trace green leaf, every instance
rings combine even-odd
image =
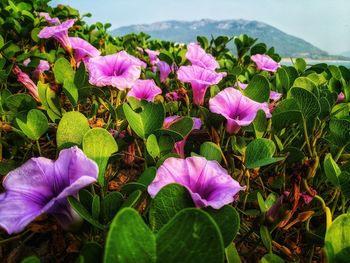
[[[272,239],[269,231],[267,227],[263,225],[261,225],[260,228],[260,236],[263,243],[266,248],[269,252],[272,252]]]
[[[219,228],[213,219],[204,211],[194,208],[186,208],[175,215],[157,234],[157,263],[193,263],[224,262],[224,248],[222,239]]]
[[[280,102],[275,110],[272,115],[272,125],[273,129],[278,131],[291,125],[299,122],[302,120],[302,116],[299,108],[294,98],[291,99],[286,99]]]
[[[48,121],[44,113],[43,113],[39,110],[35,109],[31,109],[28,113],[25,120],[19,119],[21,118],[16,118],[16,121],[19,127],[22,131],[29,139],[37,141],[48,130]]]
[[[350,173],[345,171],[342,171],[339,176],[339,182],[341,191],[345,199],[345,201],[348,201],[350,198]]]
[[[214,209],[210,207],[204,209],[215,221],[219,227],[223,238],[224,246],[227,247],[234,239],[238,233],[238,232],[240,228],[240,217],[236,209],[231,206],[227,205],[219,209]]]
[[[29,95],[25,94],[14,94],[16,95],[11,95],[6,98],[5,105],[10,111],[15,112],[28,111],[37,107],[35,100]]]
[[[149,221],[150,226],[153,231],[158,231],[162,227],[181,210],[190,207],[194,207],[194,202],[193,204],[192,198],[188,191],[185,187],[178,184],[168,184],[161,189],[154,198],[151,203],[149,213]]]
[[[145,139],[156,130],[162,127],[165,116],[165,110],[163,104],[156,104],[144,101],[142,101],[141,104],[142,112],[134,112],[128,104],[124,103],[123,107],[124,113],[129,124],[133,130],[137,135],[143,139]]]
[[[91,263],[100,262],[100,261],[102,257],[102,246],[95,242],[86,242],[82,248],[80,252],[80,257],[83,259],[79,262],[82,263]]]
[[[122,208],[129,207],[133,207],[137,205],[141,197],[142,193],[142,191],[140,190],[136,190],[130,194],[125,202],[123,203]]]
[[[110,229],[108,233],[105,246],[104,263],[149,263],[156,262],[156,237],[144,222],[136,210],[129,208],[123,208],[113,220],[110,226]]]
[[[74,75],[75,73],[70,64],[68,60],[64,58],[60,58],[55,62],[53,70],[55,77],[57,83],[62,84],[63,84],[65,80],[74,82]]]
[[[81,146],[83,139],[84,135],[90,130],[89,124],[87,118],[81,113],[76,111],[72,111],[64,114],[58,125],[56,137],[57,145],[58,149],[68,148],[74,145]]]
[[[160,149],[158,144],[157,137],[153,134],[152,134],[148,136],[146,144],[147,152],[154,158],[159,158],[160,156]]]
[[[182,135],[182,137],[186,137],[192,130],[194,125],[194,122],[192,118],[190,117],[182,117],[181,119],[173,123],[168,129],[178,133]]]
[[[272,157],[274,154],[276,149],[275,144],[271,140],[263,138],[258,138],[260,139],[256,139],[249,143],[246,149],[246,155],[245,153],[246,163],[246,167],[250,169],[252,169],[271,164],[280,161],[284,159],[284,157]]]
[[[336,79],[337,80],[341,80],[342,78],[342,74],[340,70],[337,66],[333,65],[329,65],[328,68],[331,73],[332,77]]]
[[[257,113],[256,117],[253,122],[254,131],[257,139],[263,137],[264,133],[266,132],[267,126],[268,125],[265,112],[263,110],[259,110]]]
[[[70,196],[67,199],[71,207],[76,211],[78,215],[97,228],[103,230],[105,227],[96,220],[87,210],[76,198]]]
[[[105,177],[104,179],[105,172],[107,165],[109,159],[112,154],[118,151],[118,146],[115,140],[111,134],[106,130],[102,128],[94,128],[85,133],[82,142],[82,147],[85,154],[90,158],[96,162],[99,168],[98,182],[103,187],[105,183]]]
[[[69,79],[65,79],[64,82],[63,86],[63,90],[66,95],[72,104],[74,108],[77,104],[79,96],[78,92],[78,88],[77,87],[74,83],[75,82]]]
[[[296,87],[293,87],[290,91],[292,96],[296,101],[305,120],[312,120],[316,118],[320,113],[321,111],[320,105],[318,100],[314,94],[305,89]]]
[[[41,262],[39,258],[35,256],[29,256],[31,257],[27,257],[22,260],[21,263],[39,263]]]
[[[241,260],[235,245],[233,242],[230,245],[225,248],[225,252],[227,263],[241,263]]]
[[[339,187],[339,176],[341,172],[341,170],[333,159],[330,153],[328,153],[325,158],[324,161],[324,170],[327,178],[334,186]]]
[[[285,261],[283,259],[276,255],[271,253],[269,253],[265,255],[264,256],[260,261],[260,263],[284,263]]]
[[[102,200],[101,206],[102,208],[102,216],[106,222],[108,222],[112,220],[122,205],[123,201],[124,201],[123,196],[121,193],[117,192],[114,191],[107,194]]]
[[[270,91],[269,83],[266,77],[265,77],[261,75],[255,75],[251,81],[250,81],[248,86],[244,91],[243,89],[243,94],[253,100],[259,102],[265,102],[269,101]]]
[[[312,93],[318,91],[317,88],[316,84],[310,79],[306,77],[299,77],[296,79],[295,80],[293,84],[293,87],[297,87],[302,88]]]
[[[282,67],[278,69],[276,75],[276,86],[277,90],[282,91],[288,91],[290,87],[290,83],[288,73],[283,67]]]
[[[306,68],[307,65],[304,59],[302,58],[297,58],[295,61],[294,66],[298,71],[299,72],[303,72]]]
[[[156,175],[157,169],[156,167],[148,167],[141,175],[139,179],[138,178],[138,182],[142,184],[146,187],[153,182],[154,179]]]
[[[204,157],[208,160],[215,160],[220,163],[222,159],[222,155],[223,155],[221,148],[216,144],[212,142],[204,142],[200,147],[200,155]]]
[[[337,217],[333,222],[327,231],[325,237],[325,249],[327,257],[329,263],[337,263],[348,262],[350,255],[350,238],[349,234],[350,230],[350,214],[344,214]]]
[[[100,196],[96,195],[94,197],[93,195],[92,206],[92,210],[91,208],[92,213],[92,217],[97,220],[99,220],[101,207],[100,198]]]

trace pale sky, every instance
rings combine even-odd
[[[99,21],[104,23],[108,22],[112,24],[112,28],[129,25],[138,24],[145,24],[167,20],[181,20],[190,21],[206,18],[218,20],[225,19],[240,19],[255,20],[267,23],[289,34],[299,37],[324,50],[332,54],[338,54],[346,51],[350,51],[350,0],[176,0],[172,1],[158,0],[102,0],[98,1],[94,0],[53,0],[51,3],[52,7],[58,4],[67,4],[79,10],[81,14],[89,12],[92,13],[92,17],[84,20],[90,23]]]

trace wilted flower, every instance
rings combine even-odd
[[[151,80],[147,79],[148,80],[136,80],[130,91],[129,91],[127,96],[130,97],[130,96],[135,98],[138,100],[146,100],[153,103],[156,96],[161,94],[162,90],[158,87],[154,81],[155,80]]]
[[[156,65],[159,61],[158,54],[159,56],[159,52],[158,51],[154,51],[149,49],[145,49],[145,51],[148,55],[149,57],[150,63],[152,66]]]
[[[68,36],[68,29],[72,27],[77,19],[68,19],[61,24],[54,26],[46,27],[41,30],[38,35],[39,38],[53,38],[59,42],[63,48],[69,51],[71,51],[72,48],[70,40]]]
[[[41,157],[31,159],[21,166],[8,174],[2,182],[6,192],[0,195],[0,226],[4,228],[9,234],[20,232],[32,221],[41,214],[46,213],[53,214],[59,221],[63,227],[67,228],[77,220],[78,216],[70,207],[66,199],[69,196],[77,194],[80,189],[90,184],[95,182],[98,174],[98,168],[95,162],[87,158],[81,150],[77,147],[73,147],[61,151],[56,161]]]
[[[51,16],[46,12],[41,12],[40,11],[39,16],[44,18],[48,24],[52,25],[56,25],[60,24],[60,20],[57,18],[51,18]]]
[[[176,183],[182,185],[187,188],[194,202],[197,207],[203,207],[210,206],[216,209],[219,209],[225,205],[233,202],[238,192],[246,188],[240,186],[238,182],[234,180],[220,164],[216,161],[207,160],[203,157],[189,157],[185,159],[169,158],[159,167],[154,180],[148,187],[148,192],[152,198],[165,186],[172,183]]]
[[[187,45],[188,53],[187,51],[186,58],[193,64],[191,65],[196,65],[200,67],[212,70],[219,68],[219,65],[215,59],[212,55],[207,53],[201,48],[199,44],[193,43],[191,43]]]
[[[209,86],[218,84],[226,74],[225,72],[218,73],[212,70],[207,69],[194,65],[190,66],[181,66],[177,72],[178,79],[184,82],[191,83],[193,94],[193,100],[194,104],[198,105],[202,105],[204,103],[204,99],[206,91]]]
[[[251,60],[255,62],[257,66],[258,69],[261,70],[273,72],[276,72],[277,70],[280,66],[280,64],[276,62],[271,58],[267,55],[263,54],[258,54],[251,56]]]
[[[90,57],[95,57],[100,56],[101,52],[93,46],[88,42],[81,38],[77,37],[69,37],[74,54],[75,61],[78,63],[81,61],[87,62]]]
[[[254,120],[258,111],[259,110],[263,110],[268,118],[272,116],[271,115],[267,103],[259,103],[243,95],[240,91],[233,88],[227,88],[220,92],[214,97],[209,100],[209,108],[212,112],[223,115],[227,120],[226,130],[230,133],[237,133],[241,126],[247,126],[251,124]]]
[[[17,80],[23,84],[28,90],[31,95],[36,101],[40,101],[38,90],[38,88],[37,86],[28,75],[21,70],[16,64],[13,69],[13,73],[17,76]]]
[[[181,158],[185,158],[184,149],[188,136],[189,135],[185,136],[183,140],[176,142],[174,146],[174,152],[178,154]],[[183,117],[174,115],[176,116],[174,116],[166,117],[164,121],[163,127],[166,128],[168,128],[175,123],[181,120]],[[200,129],[202,124],[200,118],[193,117],[192,119],[194,123],[193,127],[191,131]]]
[[[41,74],[45,71],[49,70],[50,68],[50,63],[49,65],[48,61],[44,60],[40,60],[39,64],[35,70],[34,70],[33,74],[38,78],[40,74]]]
[[[146,67],[145,63],[138,59],[130,55],[126,51],[121,51],[115,54],[90,58],[87,66],[89,73],[89,80],[90,84],[95,85],[99,87],[107,86],[111,86],[115,87],[120,90],[131,88],[135,81],[140,78],[141,71],[141,67]]]
[[[160,73],[160,80],[161,82],[165,82],[169,75],[172,71],[171,67],[167,63],[163,61],[159,61],[158,63],[157,61],[157,65]]]

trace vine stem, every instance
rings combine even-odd
[[[39,140],[36,140],[36,143],[38,151],[40,156],[42,156],[41,148],[39,142]]]
[[[309,154],[310,157],[312,157],[313,153],[312,155],[312,151],[309,138],[308,135],[307,128],[307,124],[305,119],[304,118],[303,123],[304,135],[308,150]]]

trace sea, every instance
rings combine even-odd
[[[312,65],[321,63],[325,63],[329,65],[334,65],[339,66],[341,65],[346,67],[350,69],[350,61],[340,60],[319,60],[305,59],[307,65]],[[281,62],[282,65],[290,66],[292,65],[292,61],[288,58],[283,58]]]

